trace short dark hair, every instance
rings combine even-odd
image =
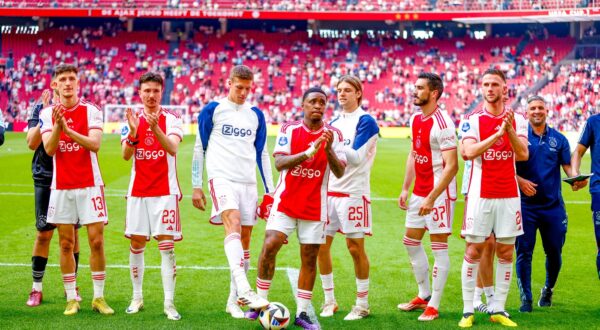
[[[75,73],[76,75],[78,74],[78,70],[76,66],[71,64],[58,64],[54,69],[53,76],[52,74],[52,79],[56,78],[59,75],[64,73],[71,72]]]
[[[320,93],[324,95],[327,100],[327,96],[328,97],[325,91],[323,91],[323,89],[319,87],[312,87],[305,91],[302,98],[303,103],[307,97],[310,93]]]
[[[237,65],[232,68],[230,74],[229,79],[234,80],[232,79],[237,78],[243,80],[249,80],[253,81],[254,77],[254,73],[253,72],[248,66],[244,65]]]
[[[427,79],[428,81],[428,87],[430,90],[434,90],[438,91],[438,95],[436,101],[437,99],[438,101],[442,94],[444,89],[443,82],[441,78],[438,74],[434,73],[427,72],[423,72],[418,75],[418,79]]]
[[[145,72],[139,79],[139,84],[140,88],[143,83],[151,82],[155,82],[158,83],[162,86],[164,86],[164,81],[162,75],[156,72]]]
[[[527,98],[527,102],[528,104],[534,101],[540,101],[546,105],[546,102],[544,98],[538,95],[534,95]]]
[[[343,82],[345,82],[353,86],[356,91],[361,93],[361,95],[358,99],[358,105],[360,106],[362,102],[363,94],[363,89],[362,84],[359,78],[355,76],[349,75],[344,75],[340,77],[338,82],[336,86],[337,87]]]
[[[499,76],[506,84],[506,78],[504,72],[498,69],[493,68],[489,68],[491,69],[488,69],[484,72],[482,77],[489,74],[490,75],[494,75]]]

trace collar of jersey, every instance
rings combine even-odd
[[[351,113],[341,112],[341,116],[345,118],[350,118],[358,115],[363,110],[360,106],[352,112]]]
[[[532,124],[528,124],[528,131],[533,134],[533,135],[538,136],[541,138],[546,137],[549,133],[550,132],[548,124],[546,123],[544,130],[541,135],[537,135],[533,129],[531,125]]]
[[[495,115],[488,111],[484,105],[483,109],[483,113],[491,117],[496,118],[502,117],[507,111],[507,110],[505,107],[503,110],[499,115]]]
[[[439,106],[437,106],[435,110],[430,114],[428,116],[424,116],[423,111],[422,113],[423,115],[422,120],[426,120],[432,117],[440,110]]]
[[[226,97],[223,100],[223,101],[228,103],[234,110],[238,111],[243,109],[244,104],[241,104],[241,105],[231,101]]]
[[[325,127],[325,123],[317,130],[311,130],[302,120],[302,126],[308,133],[313,134],[317,134],[321,132],[322,132]]]
[[[64,108],[64,111],[70,111],[68,112],[72,111],[78,107],[81,103],[81,97],[78,101],[73,107],[69,108]],[[60,103],[58,104],[62,105],[62,103]]]

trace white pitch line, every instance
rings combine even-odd
[[[297,291],[298,289],[297,284],[299,276],[299,270],[295,268],[287,268],[287,273],[290,284],[296,301],[297,297]],[[309,317],[313,322],[313,323],[321,328],[311,301],[309,304],[307,313]]]
[[[0,196],[4,195],[7,196],[32,196],[35,194],[32,192],[0,192]],[[370,201],[396,201],[399,199],[395,197],[389,198],[391,197],[373,197]],[[591,201],[570,201],[568,200],[563,202],[566,204],[571,204],[575,205],[584,204],[590,204],[591,206]],[[105,193],[105,196],[112,197],[125,197],[127,192],[124,192],[120,194]],[[191,199],[191,195],[184,195],[183,198],[187,199]],[[458,203],[464,203],[464,199],[460,199],[455,201]],[[119,191],[118,189],[113,191]]]

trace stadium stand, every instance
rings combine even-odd
[[[82,96],[101,106],[108,104],[132,104],[137,88],[135,78],[141,71],[166,69],[165,61],[175,61],[168,74],[172,76],[174,89],[167,95],[171,105],[185,105],[190,107],[192,116],[188,120],[193,122],[203,105],[211,100],[225,95],[225,82],[231,65],[243,63],[253,68],[257,72],[255,92],[250,99],[261,106],[269,122],[278,123],[296,118],[300,113],[301,91],[311,86],[322,86],[332,93],[330,110],[335,108],[334,87],[338,76],[351,72],[366,82],[364,107],[384,126],[406,126],[412,112],[411,94],[414,78],[422,71],[440,72],[445,82],[445,92],[441,102],[455,120],[472,107],[479,94],[477,77],[488,67],[517,60],[516,48],[522,38],[502,37],[477,40],[468,37],[424,40],[400,39],[385,35],[372,38],[360,37],[323,38],[298,31],[269,33],[255,30],[237,30],[221,35],[209,27],[199,27],[192,38],[171,49],[166,41],[160,39],[156,32],[139,31],[129,32],[123,31],[120,25],[106,23],[96,28],[55,27],[34,35],[5,35],[2,39],[2,49],[12,60],[0,77],[3,90],[8,97],[0,97],[0,108],[8,110],[7,121],[24,121],[27,117],[27,108],[49,84],[51,68],[59,62],[76,62],[82,69]],[[542,76],[549,76],[552,68],[572,49],[574,39],[551,37],[549,39],[532,41],[525,48],[519,60],[522,64],[509,72],[511,99],[523,92]],[[554,51],[549,45],[566,45]]]
[[[0,7],[37,8],[165,8],[213,10],[220,9],[270,10],[281,11],[429,11],[433,10],[446,11],[456,10],[465,11],[498,10],[527,10],[577,8],[592,7],[596,5],[595,1],[577,0],[495,0],[491,1],[481,0],[382,0],[375,1],[357,0],[340,1],[336,0],[252,0],[239,1],[231,0],[214,0],[210,1],[192,0],[149,0],[145,1],[129,0],[97,0],[93,1],[73,0],[41,0],[35,1],[25,0],[23,1],[0,1]]]

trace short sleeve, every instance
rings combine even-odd
[[[88,108],[91,113],[90,115],[89,124],[89,129],[103,129],[104,122],[103,117],[103,112],[98,108],[94,106],[89,106]]]
[[[120,131],[121,143],[123,143],[127,138],[131,131],[129,125],[126,123],[122,123],[120,127]]]
[[[517,114],[515,114],[516,128],[516,130],[517,136],[522,137],[526,139],[528,138],[528,122],[523,115]]]
[[[472,116],[468,118],[463,120],[459,128],[461,136],[462,136],[461,140],[469,139],[473,139],[479,142],[479,137],[477,133],[477,130],[475,120],[478,116]]]
[[[559,159],[561,165],[570,165],[570,146],[568,140],[562,134],[557,132],[559,136],[559,138],[561,142],[560,144]]]
[[[445,123],[444,128],[440,129],[439,140],[440,150],[443,151],[449,150],[456,149],[456,136],[455,127],[453,123],[449,120],[444,119]]]
[[[283,127],[279,132],[276,139],[273,155],[290,155],[291,153],[291,133],[290,135],[291,130],[284,129],[287,127]]]
[[[51,107],[47,107],[40,111],[39,122],[40,120],[40,133],[43,134],[52,131],[53,122],[52,119],[52,109]]]
[[[166,130],[165,134],[168,136],[173,135],[177,136],[181,140],[183,140],[183,122],[181,118],[181,117],[173,115],[168,115],[166,119]]]

